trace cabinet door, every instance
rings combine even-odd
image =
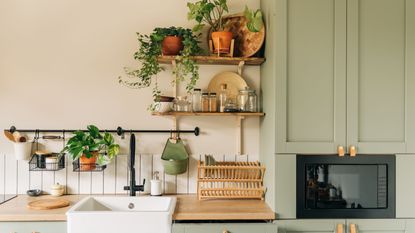
[[[415,233],[415,219],[407,219],[406,222],[406,232],[404,233]]]
[[[276,97],[276,111],[277,145],[276,152],[281,153],[336,153],[338,145],[344,145],[346,141],[346,108],[346,0],[277,0],[277,9],[284,9],[278,11],[276,26],[277,30],[276,37],[277,54],[276,61],[277,84]]]
[[[408,110],[415,104],[414,93],[415,89],[405,84],[413,85],[414,79],[414,31],[415,25],[413,14],[415,14],[414,1],[400,0],[348,0],[347,69],[347,140],[349,145],[357,146],[358,153],[405,153],[408,141],[408,136],[413,137],[407,131],[407,121],[415,121],[414,116],[408,116]]]
[[[221,233],[225,232],[234,233],[277,233],[277,228],[276,224],[270,223],[231,223],[227,224],[207,223],[202,224],[173,224],[173,233]]]
[[[396,218],[415,218],[415,204],[414,200],[415,194],[415,187],[413,184],[413,177],[415,177],[415,171],[414,167],[415,161],[415,154],[406,154],[404,155],[396,155]]]
[[[356,233],[405,233],[406,224],[406,220],[402,219],[351,219],[346,221],[347,228],[348,228],[346,232],[350,232],[351,224],[355,224],[356,228]]]
[[[67,232],[66,227],[66,222],[0,222],[0,232],[3,233],[65,233]]]
[[[331,233],[336,232],[337,225],[340,224],[345,224],[345,221],[341,219],[335,220],[325,220],[321,219],[323,220],[278,220],[277,223],[278,229],[278,233]]]

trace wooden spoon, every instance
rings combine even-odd
[[[15,142],[16,142],[14,137],[12,133],[10,131],[4,130],[4,134],[10,141]]]

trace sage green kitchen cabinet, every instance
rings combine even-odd
[[[280,153],[334,153],[338,145],[345,145],[346,137],[345,133],[346,127],[346,24],[346,0],[277,0],[276,39],[276,68],[277,78],[276,103],[277,107],[276,114],[277,141],[276,150]]]
[[[404,233],[415,233],[415,219],[408,219],[406,222],[406,232]]]
[[[415,194],[415,187],[413,184],[413,179],[415,176],[415,171],[414,167],[415,163],[415,154],[407,154],[403,155],[399,153],[396,157],[396,217],[399,218],[409,219],[410,218],[415,218],[415,204],[414,200]]]
[[[351,232],[350,230],[352,226],[350,225],[354,224],[355,225],[356,233],[405,233],[406,231],[406,220],[404,219],[347,219],[346,222],[347,231],[344,232]]]
[[[276,83],[276,153],[337,153],[337,146],[343,146],[347,152],[349,146],[355,146],[358,153],[369,154],[402,153],[415,152],[415,65],[415,1],[409,0],[277,0],[276,47]]]
[[[307,233],[311,232],[316,233],[337,233],[338,228],[336,227],[340,224],[341,229],[343,229],[343,232],[350,232],[351,226],[353,224],[355,225],[356,233],[415,233],[407,230],[407,222],[412,220],[398,219],[338,219],[334,220],[324,219],[320,220],[314,219],[309,220],[280,220],[276,221],[278,228],[278,233]]]
[[[356,146],[359,153],[402,153],[409,152],[414,149],[415,139],[412,134],[415,117],[413,110],[415,103],[415,89],[414,85],[415,79],[415,16],[415,4],[413,0],[348,0],[347,55],[347,144]],[[407,148],[410,143],[413,148]]]
[[[67,231],[67,226],[66,222],[0,222],[0,232],[3,233],[66,233]]]
[[[178,223],[173,225],[173,233],[254,233],[276,233],[278,232],[276,224],[270,223],[211,223],[200,223],[202,224],[194,223]]]
[[[324,219],[316,220],[312,220],[280,220],[276,221],[278,228],[278,233],[331,233],[336,232],[337,226],[338,224],[342,224],[343,228],[345,225],[345,219],[333,220]]]

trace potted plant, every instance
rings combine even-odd
[[[124,68],[128,78],[120,77],[118,82],[131,88],[145,88],[151,86],[153,77],[165,69],[158,63],[157,58],[162,55],[173,55],[178,54],[175,58],[177,64],[173,70],[177,83],[184,81],[186,77],[191,76],[186,86],[186,91],[191,92],[199,79],[198,67],[195,61],[189,57],[202,53],[202,50],[199,46],[199,42],[197,39],[197,35],[193,34],[192,30],[179,27],[171,27],[167,28],[155,28],[151,34],[147,35],[137,33],[139,44],[139,49],[134,55],[134,59],[138,60],[141,64],[141,68],[132,70],[128,68]],[[150,110],[154,110],[155,105],[154,104],[158,102],[161,93],[158,88],[157,79],[155,79],[153,90],[153,97],[154,103],[150,106]]]
[[[249,9],[246,5],[245,8],[244,15],[248,21],[247,23],[247,27],[249,31],[254,32],[259,32],[262,28],[264,24],[263,22],[263,18],[262,13],[260,9],[257,9],[256,11]]]
[[[231,42],[233,37],[232,32],[224,31],[224,26],[223,14],[228,11],[227,0],[201,0],[194,3],[187,2],[187,7],[189,8],[188,17],[189,20],[195,20],[198,24],[192,29],[195,31],[199,31],[207,24],[211,26],[211,36],[215,52],[224,53],[229,53],[230,49]]]
[[[114,139],[112,135],[106,132],[103,134],[101,134],[96,126],[92,125],[88,125],[86,132],[79,130],[74,132],[74,136],[69,139],[66,145],[61,152],[67,152],[72,159],[75,160],[79,159],[80,167],[83,170],[91,170],[95,169],[95,164],[103,165],[109,163],[117,154],[118,156],[120,146],[114,143]]]

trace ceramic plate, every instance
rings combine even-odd
[[[239,90],[243,90],[244,88],[248,86],[244,79],[239,75],[237,73],[231,72],[223,72],[214,76],[210,82],[208,86],[208,92],[213,93],[211,92],[215,92],[218,97],[221,90],[221,84],[227,84],[228,98],[236,98],[239,92]]]

